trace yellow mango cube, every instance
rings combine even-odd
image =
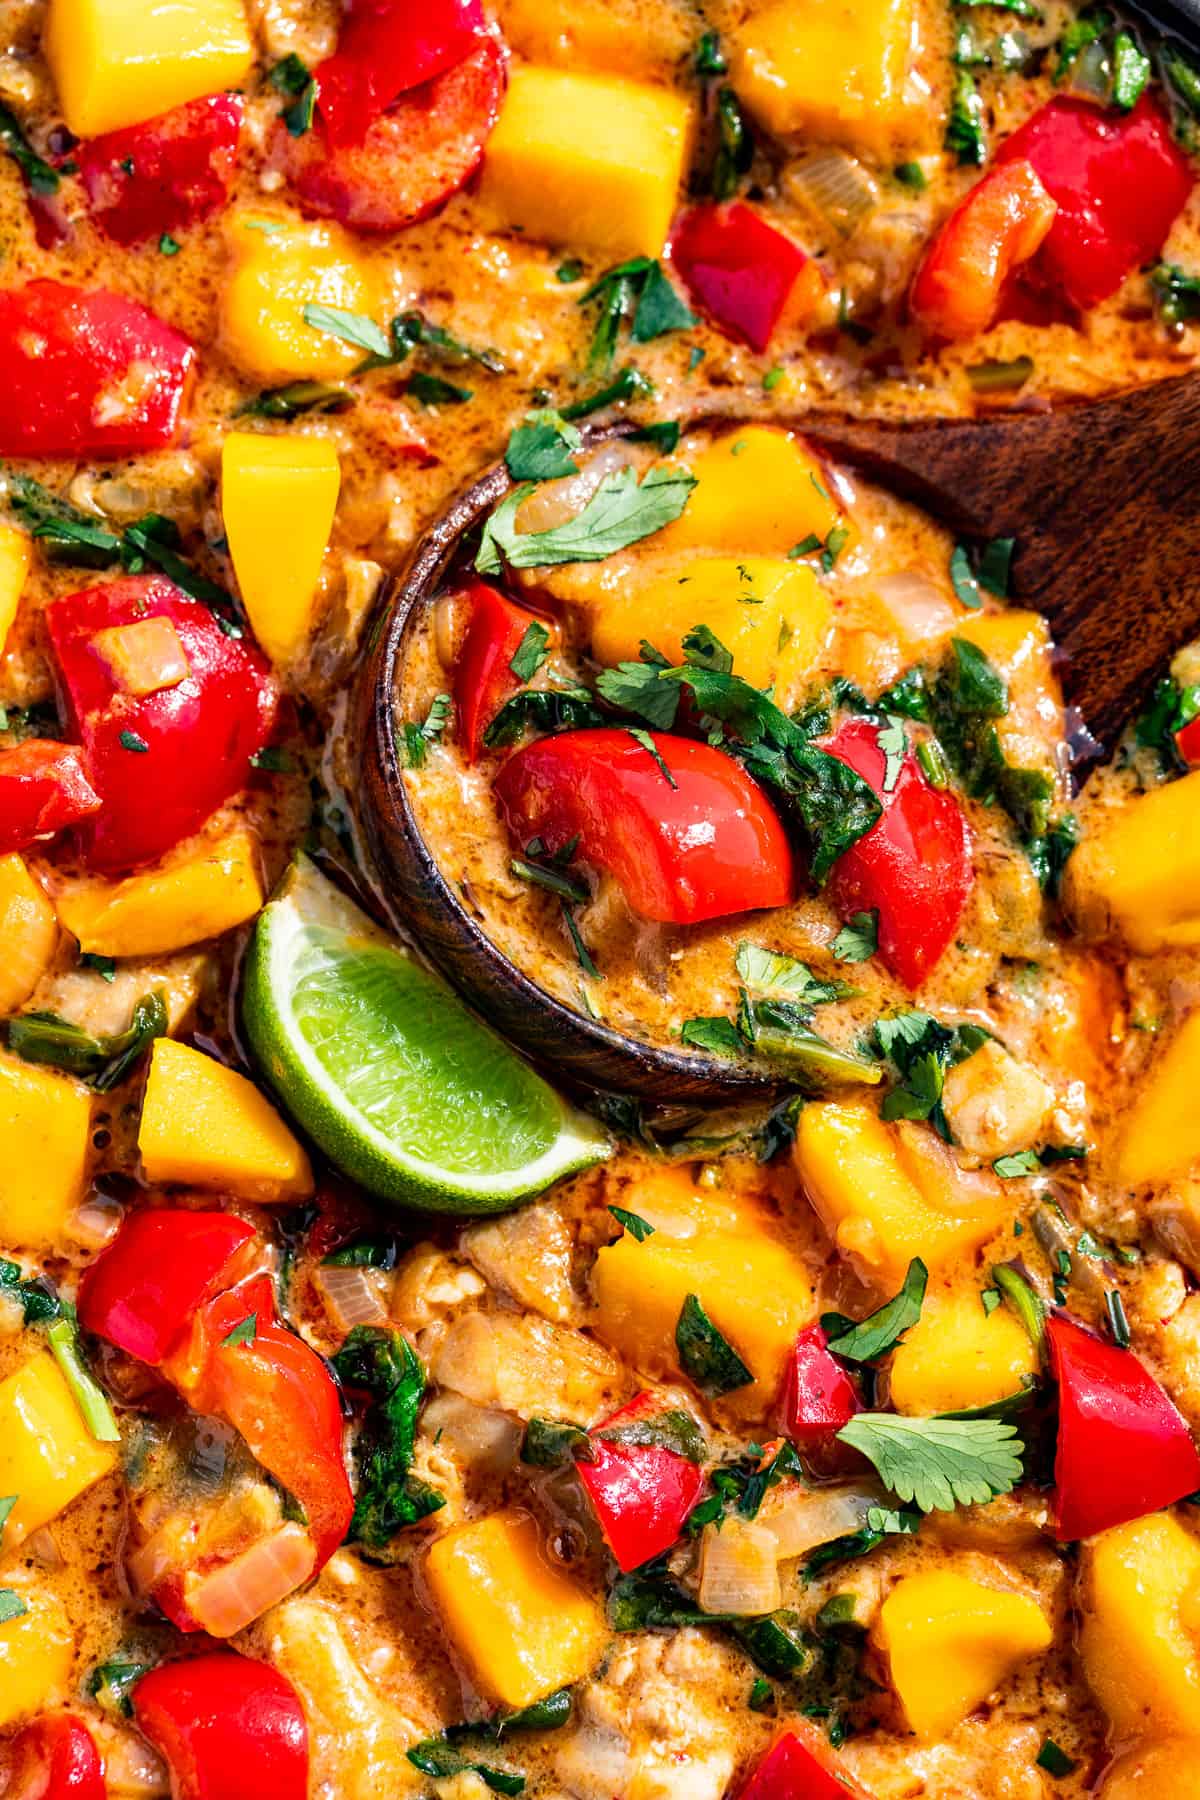
[[[451,1644],[482,1693],[509,1708],[522,1708],[592,1674],[610,1636],[602,1609],[590,1595],[554,1563],[530,1514],[511,1508],[459,1526],[435,1540],[426,1565],[429,1590]]]
[[[336,225],[288,223],[240,213],[227,226],[233,266],[221,293],[221,326],[225,347],[233,361],[250,377],[268,385],[302,378],[328,380],[347,374],[364,360],[365,351],[304,320],[305,306],[322,305],[372,315],[377,299],[374,277],[354,240]]]
[[[278,435],[234,431],[224,439],[222,455],[222,510],[225,529],[241,595],[255,636],[273,662],[285,665],[306,647],[315,622],[321,566],[332,527],[340,486],[340,464],[336,447],[328,439],[294,433]]]
[[[659,257],[664,249],[689,154],[693,128],[693,104],[679,93],[610,76],[525,65],[513,68],[499,121],[488,143],[481,184],[482,200],[504,226],[552,243],[563,242],[616,259],[638,255]]]
[[[0,1541],[4,1552],[11,1552],[28,1536],[58,1516],[85,1491],[117,1467],[118,1446],[97,1441],[88,1430],[66,1380],[53,1356],[48,1351],[38,1354],[0,1384],[0,1495],[17,1495],[17,1502],[9,1516]]]
[[[31,562],[31,540],[27,534],[11,525],[0,524],[0,653],[2,653],[9,633],[15,620],[19,603]]]
[[[1151,1741],[1122,1755],[1108,1770],[1097,1793],[1097,1800],[1181,1800],[1184,1795],[1200,1794],[1200,1738],[1180,1738]]]
[[[898,1413],[920,1416],[976,1408],[1020,1392],[1025,1378],[1037,1372],[1037,1357],[1028,1335],[1013,1314],[1002,1306],[986,1314],[977,1287],[963,1287],[926,1296],[919,1322],[908,1330],[894,1353],[889,1374],[889,1396]]]
[[[779,428],[750,425],[721,436],[694,454],[683,453],[683,460],[696,481],[682,515],[650,540],[654,550],[700,547],[737,554],[752,551],[761,556],[782,556],[812,536],[824,541],[842,518],[821,465],[794,435]]]
[[[74,1632],[60,1599],[42,1587],[24,1585],[17,1591],[26,1609],[17,1616],[0,1624],[0,1729],[64,1700],[72,1668],[75,1645]]]
[[[8,1016],[27,1000],[53,961],[58,939],[58,925],[53,906],[40,883],[32,875],[20,855],[11,854],[0,859],[0,943],[3,947],[3,958],[0,962],[0,1016]]]
[[[1200,1542],[1171,1515],[1154,1514],[1104,1532],[1087,1544],[1081,1573],[1080,1648],[1085,1676],[1117,1739],[1144,1735],[1195,1734],[1200,1716]]]
[[[145,1178],[152,1183],[174,1183],[217,1190],[262,1203],[301,1197],[313,1192],[312,1172],[305,1150],[269,1102],[247,1078],[196,1050],[161,1037],[153,1045],[138,1138]]]
[[[190,101],[243,83],[253,63],[254,52],[241,0],[51,0],[41,46],[56,83],[60,106],[71,132],[86,138],[141,123]]]
[[[932,1273],[968,1257],[995,1234],[1007,1217],[1009,1206],[1000,1183],[989,1174],[960,1172],[952,1156],[931,1130],[904,1122],[889,1126],[865,1103],[830,1101],[806,1105],[800,1116],[794,1154],[801,1181],[827,1231],[864,1280],[890,1290],[899,1286],[913,1257],[920,1257]]]
[[[88,1090],[69,1077],[0,1053],[0,1241],[7,1249],[41,1249],[58,1245],[68,1217],[82,1198],[90,1139],[91,1102]]]
[[[1200,1075],[1200,1011],[1188,1015],[1153,1063],[1120,1128],[1115,1175],[1120,1183],[1131,1188],[1161,1182],[1182,1174],[1200,1160],[1200,1109],[1197,1105],[1198,1079]]]
[[[154,870],[118,881],[89,881],[66,887],[56,901],[62,925],[77,938],[83,951],[117,958],[165,955],[217,936],[254,917],[265,901],[255,840],[245,831],[234,831]]]
[[[1068,862],[1063,887],[1064,906],[1081,932],[1091,938],[1119,937],[1136,952],[1149,953],[1166,948],[1186,948],[1200,945],[1200,774],[1200,769],[1124,802],[1106,819],[1094,826]]]
[[[930,94],[912,81],[913,42],[918,13],[915,0],[773,0],[751,8],[745,23],[733,36],[732,79],[737,92],[751,112],[775,135],[835,143],[881,158],[941,136]]]
[[[882,1606],[875,1627],[876,1641],[889,1663],[892,1683],[913,1733],[926,1740],[944,1737],[1027,1660],[1048,1648],[1054,1638],[1051,1624],[1033,1598],[1014,1591],[995,1588],[948,1568],[901,1577]]]

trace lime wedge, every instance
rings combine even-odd
[[[573,1110],[439,979],[380,931],[301,856],[259,918],[247,965],[243,1010],[244,1027],[262,1070],[291,1114],[338,1168],[376,1195],[407,1205],[459,1214],[486,1214],[512,1207],[562,1177],[608,1155],[609,1141],[597,1123]]]

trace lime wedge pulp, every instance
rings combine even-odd
[[[293,1117],[339,1169],[375,1194],[398,1203],[453,1213],[482,1214],[506,1209],[609,1154],[608,1137],[594,1121],[574,1111],[495,1033],[475,1016],[445,983],[379,930],[302,856],[258,920],[247,966],[242,1012],[246,1033],[263,1072]]]

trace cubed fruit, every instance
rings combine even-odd
[[[13,526],[0,524],[0,654],[4,649],[6,640],[15,620],[18,606],[31,563],[31,541],[28,535]]]
[[[932,1130],[905,1122],[889,1126],[866,1104],[831,1101],[806,1105],[800,1117],[795,1149],[798,1172],[814,1207],[839,1250],[850,1259],[864,1280],[888,1289],[898,1287],[913,1257],[920,1257],[932,1272],[970,1255],[997,1232],[1010,1208],[1000,1183],[986,1173],[964,1173]]]
[[[241,0],[51,0],[41,47],[56,82],[60,107],[70,130],[79,137],[90,137],[144,122],[192,100],[242,84],[252,65],[254,53]]]
[[[749,109],[777,136],[802,135],[805,139],[836,143],[882,158],[940,136],[937,112],[926,89],[911,81],[913,42],[918,10],[914,0],[775,0],[767,5],[751,8],[746,23],[734,34],[732,71],[735,88]]]
[[[1055,1092],[1034,1068],[1015,1059],[997,1040],[989,1038],[981,1047],[945,1075],[942,1103],[955,1142],[970,1154],[991,1160],[1036,1145],[1055,1105]]]
[[[485,203],[505,226],[553,243],[564,243],[613,258],[662,255],[690,149],[693,125],[693,106],[682,94],[609,76],[525,65],[513,69],[501,115],[487,147],[481,191]]]
[[[1141,1088],[1120,1127],[1116,1168],[1117,1179],[1125,1186],[1134,1187],[1163,1182],[1186,1172],[1200,1160],[1200,1109],[1197,1105],[1197,1088],[1200,1075],[1200,1011],[1189,1014],[1144,1076]]]
[[[249,1079],[200,1052],[164,1037],[154,1042],[138,1138],[144,1174],[151,1183],[175,1183],[217,1190],[264,1203],[302,1197],[312,1192],[312,1173],[305,1150],[271,1105]]]
[[[947,1568],[902,1577],[881,1607],[875,1630],[877,1641],[889,1663],[892,1683],[913,1732],[926,1740],[944,1737],[1026,1661],[1048,1648],[1054,1638],[1051,1625],[1034,1599],[1015,1591],[996,1588]]]
[[[18,1496],[2,1533],[5,1553],[14,1550],[25,1538],[61,1514],[78,1497],[117,1466],[118,1446],[97,1441],[89,1432],[65,1378],[49,1351],[40,1353],[0,1384],[0,1494]]]
[[[1126,800],[1108,816],[1095,823],[1068,863],[1063,888],[1064,905],[1078,929],[1089,938],[1120,938],[1135,952],[1150,953],[1165,948],[1185,948],[1200,945],[1200,770]]]
[[[806,1267],[756,1207],[700,1195],[682,1171],[675,1187],[658,1180],[628,1204],[655,1225],[655,1234],[641,1243],[627,1233],[598,1253],[592,1277],[599,1333],[646,1375],[677,1377],[681,1371],[675,1333],[685,1300],[692,1294],[754,1375],[754,1382],[727,1395],[724,1404],[741,1415],[762,1418],[778,1397],[787,1358],[798,1331],[814,1319],[815,1303]]]
[[[1172,1516],[1158,1513],[1106,1531],[1087,1544],[1081,1573],[1080,1648],[1085,1675],[1118,1740],[1153,1734],[1194,1734],[1200,1713],[1200,1542]]]
[[[0,1729],[65,1699],[75,1648],[74,1632],[61,1601],[42,1586],[22,1586],[16,1593],[25,1610],[0,1624]]]
[[[649,636],[660,651],[676,663],[683,661],[682,639],[695,625],[706,624],[734,657],[734,672],[757,688],[776,686],[784,691],[813,671],[829,640],[833,616],[829,600],[811,565],[779,558],[749,556],[693,557],[670,563],[644,584],[632,579],[601,601],[592,626],[592,649],[598,660],[607,664],[638,659],[640,642]]]
[[[892,1360],[889,1379],[890,1398],[898,1413],[922,1416],[979,1407],[1020,1392],[1026,1378],[1037,1373],[1037,1358],[1028,1334],[1011,1312],[1001,1306],[986,1314],[978,1287],[966,1286],[927,1295],[919,1322],[907,1331]]]
[[[301,378],[328,380],[347,374],[364,360],[364,350],[304,320],[305,306],[320,305],[365,314],[373,313],[376,300],[375,282],[355,241],[335,225],[287,223],[238,214],[228,226],[233,266],[221,292],[222,339],[231,358],[250,377],[264,383],[280,383]]]
[[[429,1587],[451,1645],[467,1666],[473,1681],[488,1698],[510,1708],[523,1708],[590,1675],[602,1655],[609,1635],[602,1608],[553,1561],[530,1514],[511,1508],[460,1526],[436,1540],[426,1563]]]
[[[1097,1793],[1097,1800],[1180,1800],[1183,1795],[1200,1794],[1200,1739],[1180,1737],[1149,1742],[1124,1754],[1109,1768]]]
[[[48,896],[29,870],[21,856],[14,854],[0,858],[0,943],[5,948],[0,966],[0,1017],[9,1015],[26,1001],[52,963],[58,939],[57,917]]]
[[[45,1249],[59,1244],[66,1220],[82,1197],[90,1136],[90,1097],[85,1087],[68,1077],[0,1053],[0,1239],[7,1249]]]
[[[823,542],[842,519],[823,468],[794,435],[773,427],[749,426],[722,436],[693,455],[684,450],[681,458],[697,482],[680,517],[652,538],[653,550],[699,547],[736,554],[753,548],[755,554],[781,556],[812,537]]]
[[[114,882],[88,881],[66,887],[56,899],[61,924],[78,939],[83,952],[121,958],[164,955],[216,937],[255,916],[265,902],[256,843],[245,831],[234,831],[151,871]]]
[[[275,664],[288,664],[305,648],[314,626],[322,561],[332,527],[340,486],[340,462],[334,443],[325,438],[291,433],[278,436],[236,431],[225,438],[222,456],[222,514],[238,584],[256,638]]]

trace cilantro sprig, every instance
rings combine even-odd
[[[953,1510],[955,1506],[981,1504],[1012,1490],[1022,1478],[1024,1445],[1012,1423],[991,1419],[919,1418],[883,1413],[860,1413],[837,1433],[838,1440],[859,1451],[871,1462],[884,1485],[903,1502],[915,1504],[922,1512]]]

